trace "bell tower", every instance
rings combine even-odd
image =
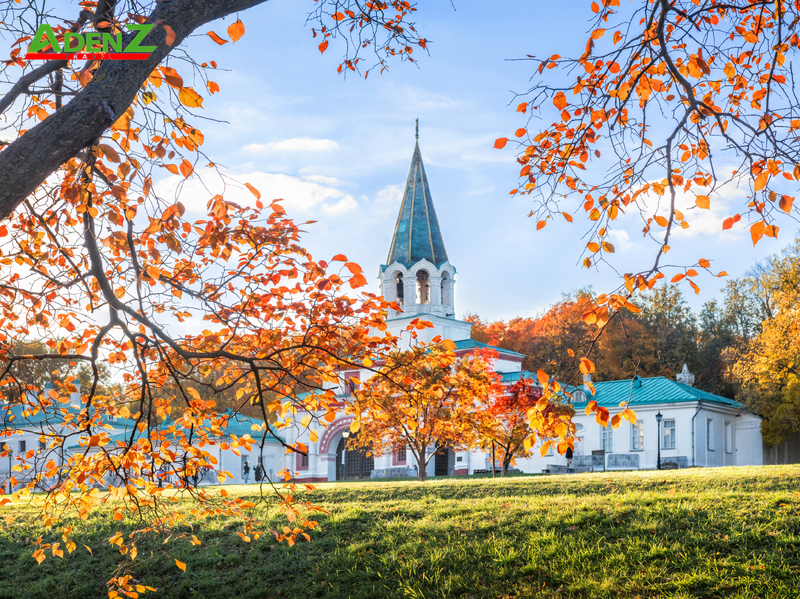
[[[416,142],[409,173],[386,264],[382,266],[379,276],[381,292],[385,299],[395,302],[402,307],[402,312],[393,312],[389,317],[432,315],[455,320],[455,305],[454,290],[456,269],[449,263],[419,148],[419,124],[417,118],[416,133]]]

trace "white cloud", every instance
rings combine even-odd
[[[339,149],[338,143],[332,140],[326,139],[294,138],[266,144],[266,148],[275,151],[300,152],[318,152],[329,151]]]
[[[336,186],[341,184],[340,179],[333,177],[329,177],[322,175],[307,175],[302,178],[308,181],[330,186]]]
[[[264,144],[252,143],[247,145],[242,148],[245,151],[249,153],[261,153],[267,150],[267,146]]]
[[[174,198],[181,184],[181,200],[188,210],[197,213],[205,213],[207,201],[217,194],[222,193],[226,199],[240,205],[251,206],[255,204],[256,198],[243,184],[250,183],[259,191],[263,202],[268,203],[275,199],[283,199],[282,204],[290,216],[300,213],[304,215],[316,214],[320,209],[330,215],[338,215],[357,208],[358,204],[352,196],[335,187],[282,174],[256,172],[232,174],[231,178],[242,183],[223,182],[217,174],[209,169],[205,169],[196,172],[194,177],[184,182],[181,176],[171,176],[159,182],[156,186],[157,193],[166,198]]]
[[[376,198],[377,203],[382,204],[389,204],[393,206],[399,206],[402,199],[403,188],[401,185],[393,184],[385,187],[378,191]]]

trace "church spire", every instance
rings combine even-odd
[[[412,158],[411,165],[387,261],[389,265],[397,261],[408,268],[424,259],[438,267],[448,260],[430,192],[418,142],[419,136],[419,124],[417,119],[415,136],[417,140]]]

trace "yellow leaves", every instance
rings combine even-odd
[[[373,361],[369,358],[364,358],[362,361],[362,365],[367,368],[369,368],[373,365]]]
[[[665,217],[658,215],[655,218],[656,223],[663,227],[667,227],[669,223]]]
[[[622,418],[623,418],[632,424],[635,425],[637,421],[636,413],[632,410],[627,408],[621,413]]]
[[[580,362],[580,370],[582,374],[586,375],[595,372],[595,365],[592,361],[587,358],[582,358]]]
[[[316,443],[318,441],[319,437],[318,433],[316,430],[312,429],[309,432],[309,438],[312,443]]]
[[[563,92],[559,92],[553,97],[553,102],[554,106],[560,110],[564,110],[568,104],[565,94]]]
[[[604,35],[606,30],[602,28],[597,28],[599,29],[594,30],[591,35],[591,39],[595,40],[600,39]]]
[[[617,429],[620,425],[622,420],[621,416],[618,414],[612,417],[610,421],[610,426],[611,424],[612,429]]]
[[[175,563],[178,568],[185,572],[186,572],[186,564],[176,559],[175,558]]]
[[[193,167],[191,163],[187,160],[183,159],[180,166],[180,171],[184,178],[188,179],[193,172]]]
[[[199,546],[201,545],[201,541],[194,535],[192,535],[192,537],[191,544],[195,546]]]
[[[220,45],[223,45],[229,42],[228,41],[223,39],[213,31],[208,31],[207,34],[213,41]]]
[[[728,62],[724,68],[724,73],[729,80],[734,78],[736,74],[736,70],[734,65],[730,62]]]
[[[329,45],[329,41],[327,39],[320,43],[318,47],[318,48],[321,53],[324,53],[327,49]]]
[[[754,185],[754,190],[759,191],[765,187],[769,179],[769,175],[766,171],[756,177]]]
[[[508,141],[508,138],[500,138],[495,141],[494,146],[495,149],[503,149],[506,145]]]
[[[241,20],[237,19],[237,21],[231,24],[227,29],[228,34],[231,39],[234,43],[240,39],[245,33],[245,29],[244,25]]]
[[[192,87],[187,87],[179,89],[179,99],[182,104],[190,108],[202,108],[203,99]]]
[[[175,41],[176,35],[173,29],[168,25],[163,25],[166,33],[166,44],[171,47]]]
[[[551,446],[551,442],[547,441],[547,442],[543,443],[541,448],[540,449],[540,454],[543,459],[547,454],[548,453]]]
[[[592,400],[587,403],[587,405],[585,409],[585,415],[589,415],[594,412],[597,408],[597,401],[593,400]]]
[[[360,430],[361,426],[360,421],[358,420],[353,420],[355,421],[351,422],[350,428],[350,432],[354,434],[356,433]]]
[[[32,557],[36,560],[38,564],[41,564],[46,558],[45,554],[43,549],[38,549],[33,553]]]
[[[449,339],[446,339],[441,342],[441,345],[448,351],[455,351],[456,347],[457,347],[454,341],[453,341]]]
[[[307,428],[311,422],[312,419],[310,414],[307,414],[301,421],[300,423],[303,428]]]
[[[696,198],[696,204],[698,208],[709,210],[710,208],[710,200],[709,196],[697,195]]]

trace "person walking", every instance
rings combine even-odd
[[[250,467],[249,463],[246,459],[243,466],[242,474],[244,479],[244,484],[249,484],[249,479]]]
[[[259,483],[261,482],[262,474],[262,469],[260,464],[257,464],[254,469],[254,482]]]

